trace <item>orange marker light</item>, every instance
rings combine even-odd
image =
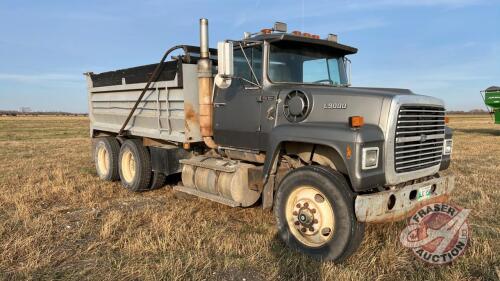
[[[296,36],[302,36],[302,33],[299,31],[294,31],[290,34],[292,34]]]
[[[263,29],[262,28],[261,33],[266,34],[271,34],[272,32],[272,30],[270,29]]]
[[[350,146],[351,145],[347,145],[346,150],[346,158],[349,159],[351,158],[352,154],[352,150]]]
[[[446,125],[447,124],[449,123],[449,117],[447,116],[445,116],[444,120]]]
[[[311,36],[311,34],[309,33],[304,32],[302,35],[305,37],[306,37],[310,38]]]
[[[363,126],[364,124],[364,118],[361,116],[351,116],[349,119],[349,123],[352,128],[358,128]]]
[[[315,34],[311,36],[313,39],[320,39],[320,36],[319,35],[315,35]]]

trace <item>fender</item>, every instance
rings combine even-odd
[[[283,142],[299,142],[324,145],[333,149],[339,154],[347,170],[347,175],[354,192],[358,191],[365,190],[378,185],[383,185],[385,180],[383,160],[384,135],[381,129],[377,125],[367,124],[358,129],[351,128],[345,123],[332,123],[316,122],[314,123],[303,123],[285,124],[277,126],[270,132],[268,142],[266,153],[266,157],[263,170],[264,176],[264,190],[263,194],[264,198],[264,208],[269,208],[272,203],[272,199],[264,197],[272,195],[272,191],[267,189],[274,188],[274,183],[270,183],[269,179],[275,172],[276,167]],[[361,171],[361,151],[363,147],[372,147],[375,146],[379,147],[379,164],[377,168],[365,171]],[[348,159],[346,153],[348,145],[352,151],[351,155]]]

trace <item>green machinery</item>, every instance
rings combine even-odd
[[[487,106],[491,108],[492,108],[492,113],[494,113],[494,117],[495,121],[496,124],[500,124],[500,87],[496,86],[492,86],[483,91],[484,95],[484,101]]]

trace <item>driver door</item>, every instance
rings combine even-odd
[[[231,84],[227,89],[221,89],[216,87],[216,91],[214,101],[214,137],[216,142],[223,146],[251,149],[259,149],[261,105],[260,99],[262,92],[262,88],[258,86],[262,84],[262,46],[258,45],[251,47],[247,47],[242,50],[239,46],[234,49],[234,77]],[[257,78],[257,81],[252,73],[251,66]],[[244,54],[246,55],[250,64],[246,61]]]

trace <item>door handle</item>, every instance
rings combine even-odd
[[[222,102],[216,102],[214,103],[213,103],[215,107],[222,107],[226,105],[226,103]]]

